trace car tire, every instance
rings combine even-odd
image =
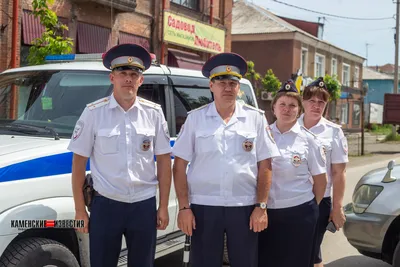
[[[393,267],[400,267],[400,241],[398,242],[393,255]]]
[[[0,267],[33,267],[46,266],[69,267],[79,267],[79,264],[76,258],[70,250],[62,244],[53,240],[42,238],[28,238],[26,239],[22,239],[9,245],[0,259]]]
[[[224,243],[223,258],[223,264],[225,265],[229,265],[228,249],[227,244],[227,237],[225,233],[224,235]]]

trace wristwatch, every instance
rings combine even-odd
[[[267,204],[264,202],[259,202],[261,203],[256,203],[255,205],[256,207],[260,207],[262,209],[266,209],[267,208]]]

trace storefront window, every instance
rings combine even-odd
[[[171,0],[171,2],[193,9],[198,10],[199,2],[199,0]]]
[[[341,124],[348,124],[348,104],[346,103],[341,105],[341,119],[340,117]]]

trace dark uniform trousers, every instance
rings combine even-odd
[[[90,258],[91,266],[96,267],[115,267],[117,266],[122,244],[122,236],[125,236],[128,253],[128,267],[153,267],[154,263],[157,231],[156,226],[157,215],[156,206],[156,198],[154,197],[146,200],[133,203],[126,203],[117,201],[101,196],[97,195],[93,200],[91,209],[89,226],[90,250]]]
[[[196,228],[193,232],[191,244],[191,252],[190,259],[191,267],[221,267],[223,263],[224,239],[224,235],[226,232],[230,267],[257,267],[257,248],[258,234],[250,229],[250,217],[254,209],[254,205],[250,206],[232,207],[210,206],[198,205],[192,204],[191,208],[195,216]]]
[[[319,205],[319,215],[318,222],[316,227],[316,231],[314,243],[314,263],[317,264],[322,262],[322,259],[321,246],[326,230],[326,228],[329,222],[330,212],[331,212],[332,202],[331,197],[327,197],[323,198]]]
[[[297,206],[279,209],[268,209],[268,217],[269,221],[268,228],[260,233],[259,238],[259,252],[258,267],[313,267],[313,251],[314,237],[319,211],[317,201],[314,199]]]

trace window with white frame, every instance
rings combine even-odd
[[[172,2],[186,7],[189,8],[196,10],[198,10],[199,4],[199,0],[169,0]]]
[[[325,75],[325,56],[324,56],[320,54],[316,54],[315,57],[315,77],[324,77]]]
[[[345,86],[350,86],[350,65],[343,63],[342,74],[342,84]]]
[[[359,67],[355,67],[354,78],[354,86],[355,88],[359,88],[359,71],[360,73]]]
[[[348,124],[348,103],[343,103],[341,106],[341,111],[340,120],[341,124]]]
[[[305,76],[307,75],[308,59],[308,52],[307,48],[302,48],[301,53],[301,71],[304,77]]]
[[[332,58],[331,67],[331,75],[333,76],[337,76],[337,60],[336,58]]]

